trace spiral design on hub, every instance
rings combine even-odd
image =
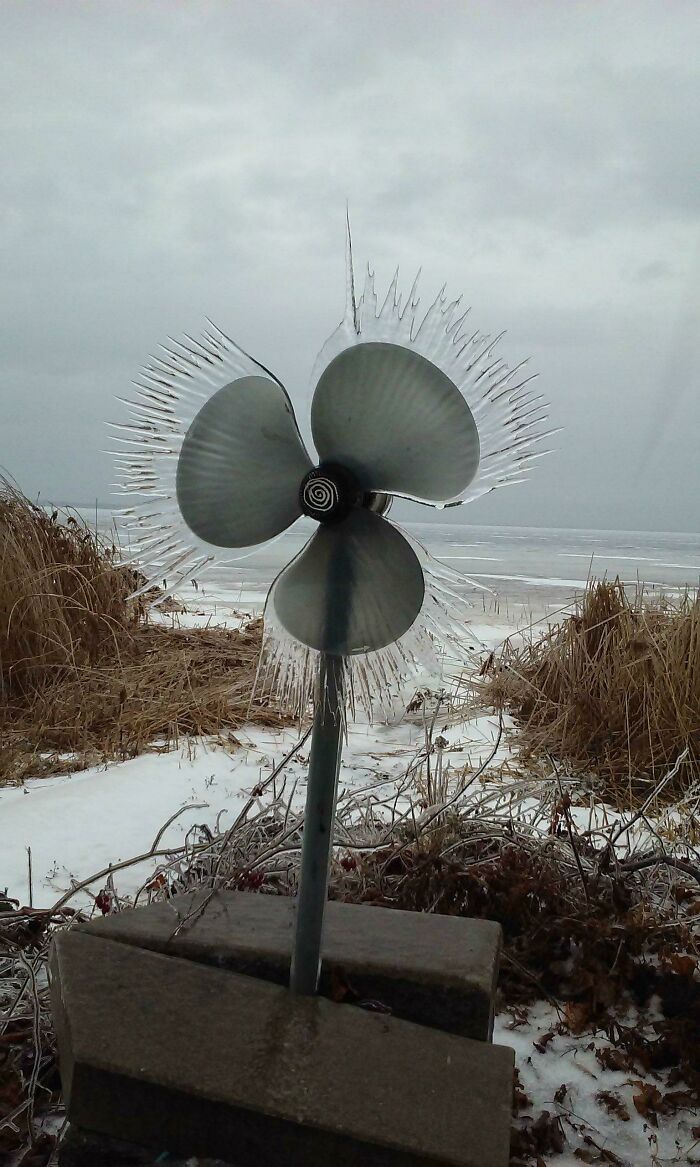
[[[354,507],[362,504],[362,490],[354,474],[347,468],[337,463],[327,462],[311,470],[299,486],[299,503],[302,513],[323,524],[336,523],[342,521]]]
[[[303,502],[311,511],[323,513],[333,512],[337,508],[340,498],[340,492],[337,484],[329,478],[320,476],[305,482],[303,490]]]

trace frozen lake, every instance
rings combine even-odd
[[[700,584],[700,535],[687,533],[643,532],[489,526],[437,523],[400,523],[436,557],[479,584],[490,589],[511,606],[540,610],[563,605],[585,586],[588,577],[620,578],[627,583],[644,582],[650,589],[674,592]],[[212,567],[206,578],[204,592],[220,589],[237,593],[244,604],[261,604],[274,575],[300,550],[316,526],[304,518],[271,545],[227,567]],[[109,531],[113,512],[100,511],[99,529]]]

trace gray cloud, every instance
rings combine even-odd
[[[368,255],[386,284],[398,261],[407,281],[422,264],[426,296],[446,280],[472,304],[475,327],[507,332],[503,352],[514,361],[529,353],[551,404],[558,452],[538,466],[528,486],[487,497],[463,513],[470,521],[697,530],[699,400],[697,391],[698,185],[695,175],[700,99],[697,52],[700,12],[694,3],[576,6],[557,3],[353,2],[197,3],[4,0],[1,42],[0,290],[4,337],[0,357],[0,461],[31,494],[78,501],[107,497],[111,474],[104,426],[142,361],[168,334],[197,330],[207,314],[283,377],[296,401],[303,401],[315,353],[343,312],[343,208],[350,199],[357,255]]]

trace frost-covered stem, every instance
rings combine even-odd
[[[319,693],[312,734],[302,848],[301,867],[296,928],[290,983],[292,992],[312,996],[317,990],[320,972],[323,919],[328,890],[329,870],[344,719],[344,675],[342,658],[323,655],[320,662]]]

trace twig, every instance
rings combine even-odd
[[[677,758],[671,770],[661,779],[639,809],[628,822],[622,824],[610,841],[609,846],[612,850],[622,835],[630,831],[632,827],[644,814],[653,801],[662,791],[665,787],[677,774],[681,765],[687,757],[690,750],[687,746]]]
[[[170,825],[177,820],[177,818],[187,811],[192,810],[208,808],[209,803],[196,803],[194,804],[186,804],[176,811],[161,827],[151,845],[151,852],[155,852],[164,834]]]
[[[495,756],[499,749],[503,731],[503,721],[502,714],[499,714],[499,725],[497,735],[491,751],[488,756],[479,766],[466,785],[460,787],[453,795],[426,818],[417,820],[417,826],[422,830],[427,829],[435,819],[443,814],[463,796],[465,792],[486,770]]]
[[[569,811],[569,803],[564,794],[561,782],[559,771],[553,758],[548,754],[549,759],[554,771],[560,794],[560,803],[565,819],[569,840],[578,870],[586,903],[590,904],[589,896],[586,878],[583,869],[579,853],[574,838],[571,817]]]
[[[310,735],[313,727],[309,726],[301,737],[288,752],[267,778],[260,784],[256,788],[257,793],[250,797],[229,831],[229,835],[236,829],[245,818],[252,805],[279,775],[293,757],[305,743]]]
[[[664,865],[673,867],[684,872],[700,883],[700,869],[687,861],[682,859],[664,854],[657,854],[634,860],[628,860],[620,864],[620,869],[631,873],[659,865]]]
[[[227,848],[235,831],[244,820],[251,807],[269,785],[273,783],[297,751],[301,748],[308,738],[313,727],[310,726],[274,769],[254,796],[251,796],[243,809],[227,832],[222,842],[214,869],[210,877],[212,886],[210,891],[201,904],[191,911],[179,921],[169,939],[172,940],[188,923],[192,923],[201,917],[211,901],[216,890],[215,886]]]
[[[21,964],[26,968],[29,981],[31,987],[34,1006],[32,1016],[32,1022],[34,1045],[34,1057],[29,1082],[27,1088],[28,1106],[27,1125],[31,1144],[35,1143],[34,1120],[34,1111],[37,1081],[41,1062],[41,1034],[40,1029],[41,1007],[37,986],[35,969],[32,963],[26,959],[24,953],[20,951],[18,955]]]
[[[506,951],[502,950],[500,954],[501,958],[513,966],[521,975],[534,984],[541,996],[549,1002],[555,1009],[560,1019],[564,1016],[564,1012],[557,1001],[546,989],[538,979],[524,966]]]
[[[423,705],[423,713],[424,729],[426,741],[425,748],[426,772],[426,789],[429,802],[432,801],[431,768],[430,758],[431,754],[433,733],[438,714],[442,702],[443,692],[437,694],[437,699],[435,707],[429,727],[426,727],[425,718],[425,705]]]

